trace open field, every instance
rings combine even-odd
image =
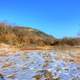
[[[66,47],[67,48],[59,47],[49,48],[51,47],[44,48],[46,47],[40,48],[40,47],[32,49],[31,48],[25,49],[18,49],[14,47],[11,47],[7,45],[4,45],[4,48],[3,46],[1,47],[0,45],[0,51],[1,49],[0,54],[0,78],[4,77],[3,78],[2,80],[80,80],[80,48],[75,48],[73,47],[74,48]]]

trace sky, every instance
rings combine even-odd
[[[0,22],[7,22],[14,25],[21,25],[30,27],[38,29],[44,32],[54,36],[55,37],[59,38],[68,37],[76,37],[79,32],[80,34],[80,0],[0,0]]]

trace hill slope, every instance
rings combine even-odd
[[[55,40],[55,38],[49,35],[47,35],[47,34],[35,29],[27,27],[17,26],[13,26],[2,23],[0,25],[0,43],[4,43],[12,45],[16,45],[20,47],[21,45],[21,47],[24,46],[44,46],[48,45],[49,46],[53,45],[53,44]]]
[[[16,26],[9,25],[4,23],[0,23],[0,43],[5,43],[10,45],[14,45],[18,47],[31,47],[42,46],[40,47],[49,46],[58,46],[56,47],[61,46],[72,46],[70,47],[75,46],[80,46],[80,38],[69,38],[57,39],[52,36],[45,33],[36,29],[30,28],[31,27]]]

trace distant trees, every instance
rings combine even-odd
[[[22,46],[26,46],[30,45],[37,46],[41,46],[50,45],[54,39],[54,38],[42,32],[35,29],[30,28],[28,27],[29,28],[17,26],[12,26],[4,23],[0,23],[0,42],[1,42],[13,45]]]
[[[39,31],[35,29],[29,28],[30,27],[26,28],[28,27],[13,26],[7,24],[1,23],[0,24],[0,42],[3,43],[1,42],[6,43],[12,45],[16,45],[21,47],[22,46],[30,46],[28,45],[35,46],[53,46],[62,45],[66,45],[71,46],[80,45],[80,38],[68,38],[66,37],[62,39],[57,39],[50,35],[47,35],[46,33]]]

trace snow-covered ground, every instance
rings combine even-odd
[[[22,52],[18,52],[15,54],[14,55],[0,56],[0,75],[1,73],[3,77],[4,78],[0,79],[1,80],[80,80],[80,66],[79,62],[78,64],[76,63],[72,60],[59,59],[58,56],[58,55],[54,50],[48,51],[33,51],[35,50],[31,51],[27,52],[28,51]],[[65,57],[69,57],[68,55]],[[64,55],[63,56],[65,59]],[[0,77],[1,78],[1,75]]]

